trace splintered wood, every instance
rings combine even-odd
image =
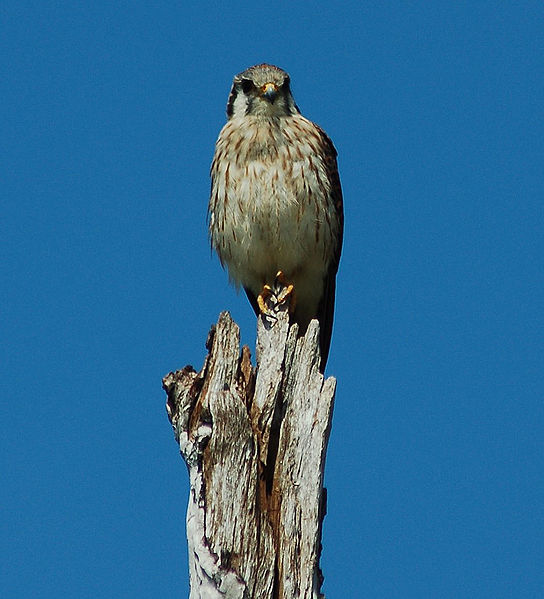
[[[191,599],[321,599],[322,574],[319,565],[322,523],[326,507],[323,478],[326,448],[330,430],[336,382],[332,377],[326,380],[319,371],[319,324],[312,320],[304,337],[298,337],[298,325],[289,326],[287,312],[278,312],[277,318],[259,317],[257,336],[257,367],[252,367],[249,350],[245,346],[240,354],[240,331],[228,313],[223,311],[207,339],[208,354],[199,373],[190,366],[164,377],[163,386],[167,393],[167,411],[189,472],[190,488],[187,522]]]

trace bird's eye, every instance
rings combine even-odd
[[[243,92],[246,94],[250,92],[253,88],[254,90],[254,85],[252,81],[248,79],[242,79],[241,83]]]

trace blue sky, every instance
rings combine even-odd
[[[0,9],[1,152],[0,289],[0,467],[0,577],[3,596],[13,598],[185,597],[189,591],[184,523],[189,482],[164,410],[161,376],[188,363],[201,367],[208,327],[227,308],[242,328],[243,340],[253,346],[255,318],[244,296],[236,294],[209,248],[205,220],[209,186],[209,167],[233,74],[264,60],[290,71],[294,96],[303,113],[327,130],[338,149],[346,216],[344,249],[338,278],[336,322],[327,371],[339,379],[327,464],[328,512],[325,520],[323,566],[327,599],[376,598],[542,597],[544,592],[543,302],[543,136],[544,10],[539,2],[409,2],[267,3],[248,8],[245,3],[117,2],[7,2]]]

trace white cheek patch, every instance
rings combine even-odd
[[[232,117],[240,117],[245,115],[247,110],[248,103],[247,98],[244,94],[239,92],[236,97],[233,104],[233,110]]]

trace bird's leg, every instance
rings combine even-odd
[[[293,284],[287,282],[286,278],[282,270],[277,272],[274,283],[274,288],[277,301],[278,304],[282,304],[286,301],[289,301],[289,311],[292,315],[296,306],[296,296]]]
[[[269,306],[271,298],[275,298],[275,294],[273,290],[270,286],[265,284],[261,292],[257,297],[257,303],[259,307],[261,313],[269,316],[273,316],[272,311],[275,305]],[[273,304],[277,303],[274,300]]]
[[[270,317],[275,318],[274,313],[287,303],[289,312],[293,314],[296,304],[294,286],[293,284],[288,283],[282,271],[278,271],[272,286],[265,284],[261,292],[257,297],[257,303],[262,314]]]

